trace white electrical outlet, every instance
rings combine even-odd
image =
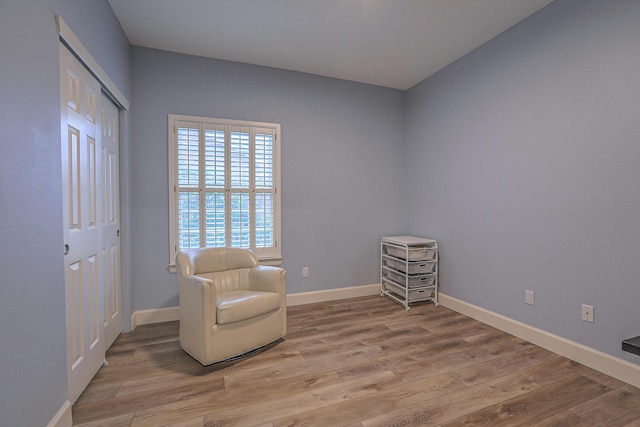
[[[309,267],[303,267],[302,272],[303,279],[304,278],[308,278],[309,276]]]
[[[581,319],[588,322],[593,323],[594,321],[594,307],[590,305],[584,304],[582,304]]]
[[[525,303],[529,305],[534,305],[534,291],[530,290],[525,290]]]

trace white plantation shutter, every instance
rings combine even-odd
[[[278,193],[279,175],[279,124],[247,122],[169,115],[169,128],[171,243],[171,265],[178,251],[189,248],[231,246],[253,249],[261,260],[280,259],[279,236],[279,218],[280,197]]]
[[[178,214],[178,247],[183,248],[200,247],[200,203],[199,180],[200,159],[199,150],[199,127],[193,123],[181,123],[177,127],[177,170],[178,174],[177,178],[178,186],[177,196]]]
[[[255,128],[255,146],[254,150],[255,154],[254,177],[255,186],[254,197],[255,206],[253,210],[255,212],[256,244],[256,248],[268,248],[273,246],[275,238],[274,233],[274,203],[275,195],[273,157],[274,159],[274,147],[275,133],[273,129],[261,128]]]
[[[237,247],[251,247],[251,224],[252,220],[250,198],[250,191],[252,190],[250,182],[251,156],[250,127],[230,127],[230,180],[231,210],[230,227],[231,235],[230,246]]]
[[[226,246],[226,204],[225,200],[226,174],[226,161],[225,157],[226,149],[224,126],[206,124],[204,128],[204,190],[205,194],[204,207],[204,221],[203,226],[206,240],[202,246]]]

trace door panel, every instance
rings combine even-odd
[[[103,196],[102,202],[103,236],[102,252],[105,266],[104,273],[105,292],[104,297],[104,307],[105,315],[104,319],[105,339],[107,348],[112,344],[122,330],[120,255],[119,182],[119,164],[118,109],[104,93],[101,99],[101,143],[103,166],[102,170]]]
[[[61,134],[64,242],[65,246],[65,284],[66,288],[68,393],[71,403],[76,400],[104,361],[105,343],[103,323],[104,315],[104,306],[102,302],[104,291],[103,266],[99,255],[102,237],[101,214],[98,203],[102,196],[102,187],[98,181],[102,174],[101,154],[97,144],[99,124],[96,114],[100,91],[99,84],[65,47],[60,44],[61,90]]]

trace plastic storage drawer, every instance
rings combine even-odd
[[[413,301],[425,299],[432,298],[434,289],[432,288],[420,288],[416,289],[408,289],[408,301]],[[387,280],[384,280],[384,285],[387,290],[405,298],[405,290],[404,286],[401,286]]]
[[[407,276],[407,284],[408,288],[414,288],[434,286],[436,277],[434,273],[433,275],[417,276]],[[405,284],[405,275],[388,268],[384,268],[384,276],[388,277],[392,281],[399,284]]]
[[[388,254],[401,259],[411,261],[434,260],[436,255],[437,248],[428,246],[416,246],[408,247],[407,249],[388,245],[386,248]]]
[[[436,260],[426,261],[414,261],[407,263],[406,261],[398,259],[387,257],[383,257],[383,263],[384,265],[404,273],[408,273],[409,275],[426,274],[432,273],[435,269]]]

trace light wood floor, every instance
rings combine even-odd
[[[73,408],[74,426],[166,426],[179,427],[248,426],[389,426],[426,425],[448,426],[471,425],[500,426],[640,426],[640,390],[624,383],[445,308],[428,303],[416,305],[408,312],[388,298],[370,297],[291,307],[288,312],[288,333],[285,339],[244,359],[203,367],[180,349],[177,339],[178,322],[141,326],[131,333],[121,335],[108,352],[109,365],[101,369]]]

